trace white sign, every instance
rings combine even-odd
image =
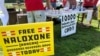
[[[76,12],[73,12],[69,13],[64,13],[60,16],[61,22],[61,37],[67,36],[72,34],[76,33],[76,22],[77,24],[76,16]]]

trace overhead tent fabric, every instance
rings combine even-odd
[[[97,6],[99,6],[100,4],[100,0],[98,0],[98,1],[96,5]]]
[[[7,10],[5,6],[4,5],[4,0],[0,0],[0,12],[1,10],[0,18],[3,24],[3,25],[7,25],[9,18]]]

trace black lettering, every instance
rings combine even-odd
[[[27,33],[31,33],[30,29],[27,29]]]
[[[77,18],[76,17],[76,14],[73,14],[73,19]]]
[[[66,33],[70,31],[70,30],[71,29],[67,28],[63,31]]]
[[[28,54],[28,51],[24,51],[24,54]]]
[[[69,14],[68,16],[68,20],[70,20],[71,19]]]
[[[29,54],[32,54],[32,52],[33,51],[29,50]]]
[[[32,35],[28,35],[29,39],[29,41],[33,40],[32,37]]]
[[[21,32],[23,31],[19,30],[19,34],[23,33]]]
[[[33,49],[35,50],[31,50],[21,51],[21,54],[24,55],[35,53],[38,53],[39,51],[39,49]]]
[[[12,51],[11,52],[13,51],[24,50],[24,48],[10,48],[12,49],[7,49],[7,53],[8,52]]]
[[[73,17],[72,16],[74,15],[72,13],[70,16],[72,21]]]
[[[40,34],[40,39],[45,39],[45,34]]]
[[[63,16],[61,18],[63,23],[64,19]]]
[[[64,21],[68,21],[76,18],[76,14],[69,14],[71,15],[66,15],[62,16],[62,23]]]
[[[34,29],[22,29],[24,30],[19,30],[19,34],[25,34],[30,33],[34,33]]]
[[[67,15],[63,16],[62,17],[62,22],[65,21],[67,21]]]
[[[10,43],[9,38],[3,38],[5,44],[9,44]]]
[[[5,44],[9,43],[10,45],[10,43],[23,42],[36,40],[49,39],[50,37],[50,33],[46,33],[42,34],[36,34],[32,35],[20,36],[7,38],[4,38],[4,42]]]
[[[22,40],[25,41],[27,41],[27,36],[22,36]]]
[[[34,29],[31,29],[31,32],[34,33]]]
[[[17,41],[20,42],[22,41],[18,38],[20,37],[17,37]]]
[[[70,31],[74,30],[74,26],[72,26],[67,28],[63,31],[66,33]]]
[[[26,30],[24,28],[23,33],[24,34],[26,34]]]
[[[14,37],[9,38],[11,39],[11,43],[16,43],[16,38]]]
[[[65,20],[66,21],[67,21],[67,17],[66,14],[64,18]]]
[[[33,50],[33,53],[39,52],[39,49],[35,49],[37,50]]]
[[[34,33],[34,29],[27,29],[27,33]]]
[[[67,28],[67,32],[71,31],[70,30],[70,28]]]
[[[73,28],[69,27],[69,31],[71,31],[71,29]]]
[[[50,33],[46,33],[46,38],[49,39],[50,37]]]
[[[74,23],[76,21],[71,21],[71,23]]]
[[[39,37],[37,33],[35,36],[34,34],[34,40],[39,40]]]
[[[22,50],[21,52],[22,56],[24,53]]]
[[[72,30],[74,30],[74,26],[72,26]]]

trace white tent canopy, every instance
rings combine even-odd
[[[0,18],[3,24],[3,25],[7,25],[9,18],[7,10],[5,6],[4,5],[4,0],[0,0],[0,10],[1,14],[0,12]]]

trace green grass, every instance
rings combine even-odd
[[[55,37],[54,36],[55,40],[55,56],[100,56],[100,29],[97,29],[97,20],[93,20],[92,22],[92,26],[94,27],[89,28],[85,28],[78,25],[77,26],[77,30],[76,34],[71,35],[63,38],[59,37],[60,35],[60,28],[59,30],[60,26],[61,25],[57,25],[53,28],[56,28],[54,29],[55,31],[55,35],[54,33]]]
[[[3,56],[2,48],[0,46],[0,56]]]
[[[100,56],[100,29],[97,29],[97,20],[93,20],[92,23],[92,27],[90,28],[84,28],[78,25],[77,26],[77,32],[74,34],[63,38],[59,37],[61,36],[61,31],[60,33],[61,27],[60,29],[60,24],[54,25],[54,42],[55,52],[55,56]],[[1,51],[2,51],[0,47],[0,55],[1,56],[2,56],[2,52]]]

